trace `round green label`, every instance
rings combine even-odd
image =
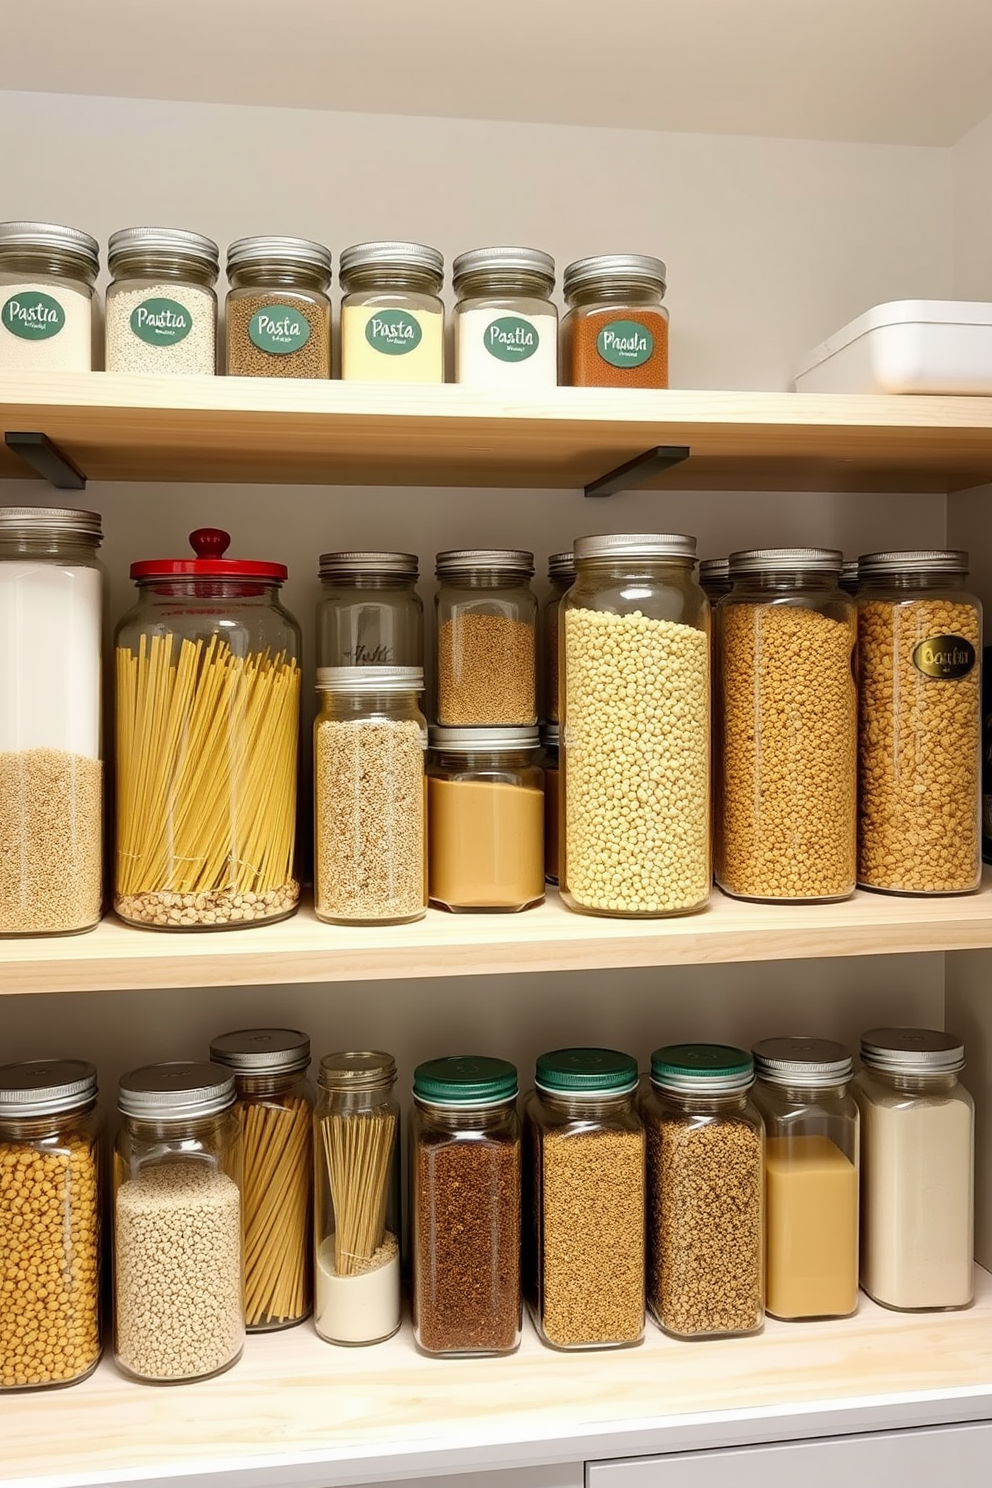
[[[620,320],[607,323],[599,332],[596,344],[599,355],[608,363],[617,368],[625,369],[641,366],[649,360],[654,350],[654,339],[650,330],[642,324],[631,320]]]
[[[484,347],[494,357],[505,362],[521,362],[531,357],[538,350],[539,334],[537,327],[520,317],[506,316],[492,321],[486,328],[484,335]]]
[[[414,350],[421,343],[422,331],[419,322],[412,314],[400,309],[382,309],[372,313],[365,327],[365,336],[369,345],[378,352],[392,356],[404,355]]]
[[[61,304],[48,294],[36,291],[25,291],[9,297],[0,313],[0,325],[19,338],[31,341],[50,339],[61,331],[65,324],[65,313]]]
[[[156,347],[167,347],[179,343],[188,336],[192,328],[192,312],[174,299],[153,297],[141,302],[131,313],[130,326],[133,333],[146,344]]]
[[[294,306],[279,304],[270,304],[254,313],[249,321],[248,334],[255,346],[268,353],[282,355],[296,352],[306,345],[311,333],[310,321]]]

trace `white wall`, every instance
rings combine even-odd
[[[953,283],[955,298],[992,301],[992,113],[985,121],[963,137],[951,150],[953,201]]]

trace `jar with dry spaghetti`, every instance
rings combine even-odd
[[[317,608],[317,663],[319,667],[358,667],[381,666],[424,667],[423,605],[416,588],[419,571],[417,555],[389,552],[334,552],[321,555],[319,572],[322,593]]]
[[[238,376],[325,379],[330,377],[331,335],[331,307],[327,292],[331,279],[331,252],[320,243],[291,237],[268,236],[239,239],[228,247],[227,275],[230,286],[226,304],[227,375]]]
[[[563,291],[569,308],[562,325],[564,383],[573,386],[648,388],[668,388],[668,311],[663,302],[666,286],[666,267],[662,260],[648,255],[626,254],[586,258],[569,264],[563,274]]]
[[[264,1332],[293,1326],[309,1316],[312,1306],[312,1118],[314,1094],[306,1073],[310,1062],[310,1039],[298,1030],[261,1028],[236,1031],[216,1037],[210,1045],[211,1061],[234,1072],[237,1098],[234,1110],[241,1125],[243,1153],[245,1250],[245,1311],[247,1332]]]
[[[436,560],[436,662],[437,722],[444,726],[521,726],[537,724],[536,651],[538,603],[530,585],[535,570],[533,553],[521,550],[452,550],[439,553]]]
[[[560,718],[560,611],[562,599],[575,581],[576,573],[573,553],[570,549],[550,556],[548,562],[549,591],[544,603],[542,614],[544,665],[544,713],[548,723],[557,724]]]

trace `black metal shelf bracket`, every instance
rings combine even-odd
[[[667,469],[688,459],[690,455],[690,446],[660,446],[649,450],[622,465],[585,487],[586,498],[601,498],[613,496],[640,483],[650,475]]]
[[[67,455],[42,432],[6,432],[4,438],[5,446],[57,489],[76,490],[86,490],[86,478]]]

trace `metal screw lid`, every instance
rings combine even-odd
[[[463,280],[477,273],[491,271],[523,272],[538,276],[545,280],[549,291],[553,288],[555,280],[555,262],[552,256],[542,250],[523,247],[498,246],[475,249],[464,252],[455,258],[452,265],[452,283],[457,292]]]
[[[332,256],[329,249],[316,241],[287,236],[266,235],[241,238],[230,244],[227,253],[227,273],[250,264],[272,260],[316,269],[324,273],[329,284],[332,272]]]
[[[408,577],[415,580],[419,575],[419,560],[417,555],[399,552],[350,551],[346,552],[332,552],[321,555],[319,562],[319,578],[342,578],[363,574]]]
[[[347,280],[352,273],[373,266],[412,268],[426,271],[436,280],[438,288],[443,280],[444,268],[444,256],[435,248],[418,243],[398,241],[372,241],[350,246],[341,252],[339,264],[339,277],[344,288],[348,287]]]
[[[859,559],[849,559],[844,561],[839,578],[839,586],[846,592],[854,594],[860,585]]]
[[[108,266],[113,273],[117,261],[137,252],[176,254],[201,262],[213,270],[215,276],[219,271],[219,247],[210,237],[188,230],[158,227],[131,227],[113,232],[108,242]]]
[[[501,1059],[481,1056],[455,1056],[423,1062],[414,1071],[413,1091],[415,1098],[429,1104],[475,1107],[503,1104],[515,1099],[518,1089],[518,1074],[515,1065]]]
[[[333,693],[398,694],[424,691],[424,670],[420,666],[368,666],[339,666],[318,668],[316,674],[316,687],[318,691],[325,691]]]
[[[861,1055],[863,1063],[870,1068],[889,1073],[916,1074],[939,1074],[956,1072],[965,1066],[965,1046],[955,1035],[941,1031],[906,1027],[883,1027],[867,1031],[861,1035]]]
[[[598,282],[606,284],[613,282],[638,282],[665,291],[667,282],[667,270],[664,261],[654,256],[633,254],[615,254],[589,257],[574,261],[565,268],[563,276],[563,292],[567,296],[576,289]]]
[[[478,569],[482,569],[524,574],[529,577],[535,573],[534,553],[527,550],[507,550],[463,549],[441,551],[436,556],[436,577],[440,579],[456,577]]]
[[[548,579],[563,578],[575,578],[575,557],[572,550],[566,550],[549,556],[548,563]]]
[[[230,1107],[236,1098],[235,1077],[229,1069],[213,1063],[180,1061],[169,1061],[145,1066],[123,1075],[119,1081],[118,1108],[125,1115],[165,1120],[205,1116],[219,1113]]]
[[[556,748],[560,746],[560,723],[549,723],[544,725],[541,736],[544,744],[549,747]]]
[[[479,751],[496,752],[540,748],[540,739],[538,726],[499,726],[478,725],[462,727],[431,726],[429,733],[430,744],[433,749],[468,754]]]
[[[699,1095],[741,1093],[750,1088],[754,1080],[754,1067],[751,1055],[743,1049],[717,1044],[700,1043],[663,1046],[653,1051],[651,1058],[651,1082],[659,1088],[677,1093]]]
[[[0,536],[47,536],[89,541],[96,547],[102,544],[102,517],[97,513],[81,510],[40,507],[0,507]]]
[[[679,534],[609,534],[578,537],[574,543],[574,558],[576,562],[600,558],[681,558],[695,559],[697,545],[695,537]]]
[[[969,571],[969,554],[963,550],[909,550],[880,552],[863,555],[857,560],[859,578],[930,572],[937,574],[967,575]]]
[[[762,572],[791,572],[797,570],[839,575],[843,565],[843,556],[840,551],[821,548],[777,548],[740,551],[729,554],[729,570],[732,578]]]
[[[28,221],[0,222],[0,251],[6,248],[47,249],[70,253],[82,260],[95,276],[99,268],[99,244],[95,238],[83,231],[62,225]]]
[[[571,1094],[592,1096],[625,1094],[635,1090],[638,1080],[637,1062],[633,1057],[619,1051],[597,1048],[568,1048],[541,1054],[536,1061],[535,1083],[538,1089],[553,1094]]]
[[[319,1068],[318,1084],[321,1089],[327,1091],[346,1091],[392,1085],[396,1081],[397,1072],[396,1061],[391,1054],[380,1051],[343,1051],[331,1053],[322,1057]]]
[[[826,1087],[846,1082],[853,1075],[853,1058],[843,1044],[830,1040],[791,1036],[761,1040],[752,1047],[756,1076],[766,1082],[781,1085],[795,1084],[813,1087]]]
[[[97,1070],[91,1063],[82,1060],[46,1058],[34,1061],[20,1061],[0,1066],[0,1117],[18,1117],[41,1116],[71,1111],[90,1104],[97,1095]]]
[[[299,1030],[275,1028],[238,1030],[219,1036],[210,1043],[210,1055],[213,1062],[242,1073],[288,1073],[307,1069],[311,1059],[310,1038]]]

